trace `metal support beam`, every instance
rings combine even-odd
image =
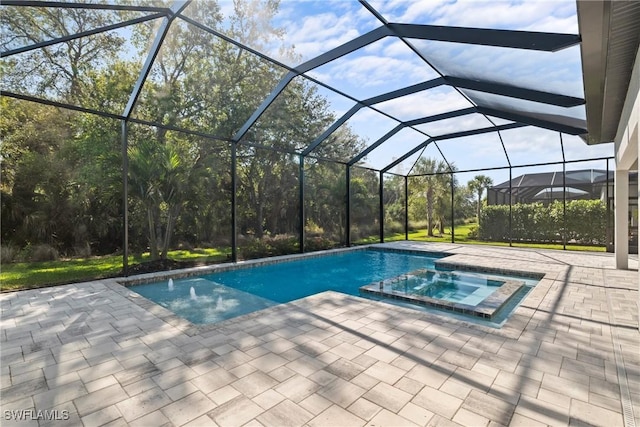
[[[500,118],[547,129],[572,135],[581,135],[587,133],[586,124],[585,123],[579,127],[562,124],[528,116],[521,114],[510,112],[484,107],[478,107],[478,112],[488,115]],[[576,122],[581,121],[578,119],[574,119]]]
[[[297,74],[293,72],[288,72],[263,102],[254,112],[251,117],[247,120],[239,131],[234,135],[233,140],[237,142],[241,140],[244,135],[248,132],[249,128],[255,124],[260,117],[275,100]]]
[[[475,80],[450,76],[446,76],[445,79],[448,84],[455,87],[504,96],[526,100],[552,105],[564,107],[572,107],[584,105],[585,99],[569,96],[519,87],[505,84],[486,81]]]
[[[553,33],[475,28],[453,27],[429,25],[407,24],[389,23],[388,26],[393,33],[400,37],[427,40],[461,43],[532,50],[554,52],[575,45],[580,44],[580,35]]]
[[[379,172],[379,204],[380,208],[379,213],[379,223],[380,243],[384,243],[384,199],[383,195],[384,191],[384,187],[383,172]]]
[[[328,128],[328,129],[319,136],[304,150],[302,154],[306,156],[311,153],[311,152],[334,132],[343,124],[356,113],[365,105],[362,104],[356,104],[348,111]]]
[[[386,172],[402,162],[424,148],[430,143],[434,141],[431,137],[429,139],[420,144],[419,145],[391,163],[380,171]]]
[[[164,7],[144,6],[120,4],[87,3],[68,2],[46,1],[14,0],[3,0],[1,5],[6,6],[39,7],[55,8],[74,9],[87,9],[110,10],[141,11],[139,12],[160,12],[165,13],[170,10]]]
[[[562,165],[563,167],[563,231],[562,235],[563,239],[563,250],[566,250],[567,236],[567,231],[566,208],[566,160],[564,146],[562,137],[562,133],[559,134],[562,155],[563,161]],[[553,186],[550,188],[553,189]],[[553,200],[553,197],[550,198]]]
[[[493,127],[477,129],[473,130],[442,135],[434,138],[430,138],[402,156],[394,161],[390,164],[382,169],[382,172],[386,172],[417,152],[424,148],[429,144],[434,141],[444,140],[487,133],[517,128],[527,126],[522,123],[511,123]]]
[[[606,249],[608,253],[612,247],[612,237],[611,212],[610,194],[609,190],[610,184],[610,176],[609,178],[610,168],[609,159],[606,159],[606,186],[605,190],[606,208]]]
[[[509,230],[508,228],[509,234],[509,246],[511,247],[513,246],[512,237],[512,226],[513,218],[512,207],[513,203],[512,190],[512,168],[513,167],[509,166]]]
[[[137,18],[115,24],[105,26],[82,32],[37,43],[3,52],[0,53],[0,57],[2,58],[42,48],[84,37],[90,36],[136,24],[164,17],[167,14],[161,13]]]
[[[346,222],[345,226],[346,246],[349,247],[351,246],[351,168],[347,163],[346,168],[346,195],[345,199],[346,205]]]
[[[477,113],[478,111],[476,107],[470,107],[468,108],[451,111],[435,115],[417,119],[412,120],[404,123],[409,126],[414,126],[447,119],[452,118],[458,117],[470,114]]]
[[[121,134],[122,156],[122,164],[123,200],[123,274],[125,277],[129,274],[128,261],[129,254],[128,247],[128,239],[129,241],[128,230],[129,225],[128,216],[128,173],[129,169],[128,158],[128,126],[126,120],[121,120]]]
[[[234,263],[238,261],[237,246],[237,144],[231,142],[231,248],[231,259]]]
[[[452,172],[450,173],[451,185],[451,243],[455,243],[455,211],[454,207],[455,195],[455,190],[454,173]]]
[[[386,134],[372,144],[349,161],[348,162],[349,165],[353,165],[359,161],[380,145],[397,133],[406,126],[402,124],[399,124],[394,128]]]
[[[408,176],[404,175],[404,190],[405,198],[404,202],[405,214],[405,240],[409,240],[409,222],[408,217],[409,219],[408,210]]]
[[[183,1],[175,2],[171,9],[172,16],[165,17],[157,32],[154,40],[138,78],[131,93],[123,114],[126,119],[130,118],[138,98],[140,95],[145,82],[149,74],[165,38],[176,15],[186,8],[192,0]]]
[[[305,158],[304,155],[300,155],[299,158],[299,223],[299,247],[300,253],[305,253],[305,239],[306,235],[305,230],[306,219],[305,202],[305,183],[304,162]]]
[[[362,103],[368,106],[405,96],[440,86],[448,84],[445,79],[439,77],[431,80],[406,87],[364,100]]]
[[[381,26],[350,41],[312,59],[294,68],[298,74],[302,74],[348,54],[364,47],[392,34],[386,26]]]

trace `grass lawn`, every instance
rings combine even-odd
[[[463,243],[483,245],[502,246],[509,247],[509,242],[496,242],[475,240],[468,237],[470,230],[476,224],[465,224],[454,227],[455,243]],[[450,228],[445,228],[445,234],[432,237],[427,236],[427,229],[416,230],[410,231],[408,235],[410,241],[416,241],[451,243],[451,239]],[[563,244],[527,243],[514,242],[511,246],[516,247],[540,249],[548,249],[563,250]],[[600,252],[605,252],[606,248],[602,246],[578,245],[566,244],[566,250]],[[385,236],[385,242],[400,241],[405,239],[405,233],[397,233]],[[379,243],[379,236],[372,236],[356,242],[359,244]]]
[[[1,291],[33,288],[51,285],[116,276],[122,273],[122,256],[118,255],[42,262],[14,263],[2,265],[0,276],[0,287]],[[212,263],[224,261],[230,252],[230,248],[220,249],[198,249],[191,251],[183,250],[169,251],[168,258],[179,261],[191,261],[199,263]],[[129,261],[130,265],[150,260],[150,253],[140,255],[130,256]]]
[[[44,262],[20,263],[14,263],[2,265],[0,271],[0,287],[1,291],[35,288],[44,286],[117,276],[121,274],[122,266],[122,256],[107,256]],[[230,248],[214,249],[177,250],[169,252],[168,258],[178,261],[192,261],[198,263],[213,263],[225,261],[230,253]],[[461,243],[478,244],[500,246],[510,246],[504,242],[484,242],[470,239],[468,235],[474,223],[455,227],[455,243]],[[450,229],[441,236],[428,237],[425,229],[410,231],[408,240],[417,241],[451,243]],[[563,249],[562,244],[542,244],[514,243],[513,247],[520,247],[542,249]],[[605,252],[605,247],[599,246],[566,245],[568,250]],[[150,260],[150,255],[147,253],[142,255],[130,256],[129,261],[130,265]],[[385,236],[385,242],[405,240],[404,232]],[[379,243],[379,236],[372,236],[353,243],[358,244]]]

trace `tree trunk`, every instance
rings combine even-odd
[[[478,193],[477,213],[477,218],[478,226],[480,222],[481,206],[481,193]]]
[[[427,228],[428,226],[427,235],[430,237],[434,237],[433,230],[433,188],[428,185],[426,199],[427,197]]]
[[[148,218],[149,234],[149,242],[151,258],[153,261],[159,258],[158,250],[157,245],[157,238],[155,228],[155,224],[153,212],[153,207],[147,207]]]

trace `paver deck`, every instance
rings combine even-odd
[[[447,244],[400,242],[386,246],[453,253],[447,262],[484,267],[510,268],[547,273],[501,330],[329,291],[215,325],[197,327],[182,321],[110,279],[27,291],[1,294],[1,379],[2,425],[166,426],[257,426],[462,425],[485,426],[514,425],[598,425],[605,426],[640,425],[640,334],[638,330],[638,272],[615,270],[613,255]],[[630,265],[637,270],[637,258]]]

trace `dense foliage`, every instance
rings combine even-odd
[[[34,103],[8,97],[0,97],[1,169],[1,261],[42,261],[60,258],[122,253],[124,232],[123,165],[128,163],[129,247],[136,254],[149,252],[152,259],[165,258],[176,248],[229,248],[232,234],[232,138],[288,71],[178,18],[169,29],[126,126],[126,158],[123,154],[123,126],[118,119]],[[236,145],[237,177],[237,231],[241,256],[248,258],[289,253],[300,250],[300,193],[303,185],[305,244],[307,251],[347,245],[347,215],[350,219],[351,242],[363,241],[380,233],[380,173],[356,165],[350,169],[350,204],[347,208],[347,174],[345,165],[325,159],[350,160],[367,144],[343,125],[303,160],[298,154],[337,119],[328,101],[308,79],[295,77]],[[74,39],[9,57],[2,64],[3,89],[108,113],[123,114],[160,23],[154,19],[126,28]],[[407,181],[408,199],[405,194],[405,177],[385,174],[382,204],[385,234],[403,232],[406,213],[411,228],[420,225],[431,236],[445,233],[452,219],[458,223],[480,211],[482,190],[490,183],[485,179],[468,189],[455,180],[455,165],[421,157]],[[3,51],[121,22],[138,16],[135,12],[4,6],[0,44]],[[187,16],[238,41],[250,41],[253,48],[274,44],[295,63],[296,49],[283,43],[283,30],[270,24],[279,7],[278,0],[234,1],[233,15],[225,18],[215,0],[202,0],[190,3]],[[554,240],[560,227],[556,212],[517,206],[513,230],[521,240]],[[600,231],[601,211],[595,205],[569,204],[570,240],[600,242]],[[504,240],[504,209],[490,206],[481,213],[481,237]],[[301,182],[301,160],[305,177]]]
[[[512,208],[512,233],[511,237],[514,241],[533,242],[562,242],[565,229],[567,242],[583,244],[593,244],[604,245],[606,241],[606,206],[601,200],[573,200],[566,203],[566,220],[564,213],[564,207],[562,201],[556,201],[546,206],[541,203],[527,204],[515,204]],[[477,237],[482,240],[495,241],[509,241],[509,205],[492,205],[485,206],[481,213],[481,217]]]

